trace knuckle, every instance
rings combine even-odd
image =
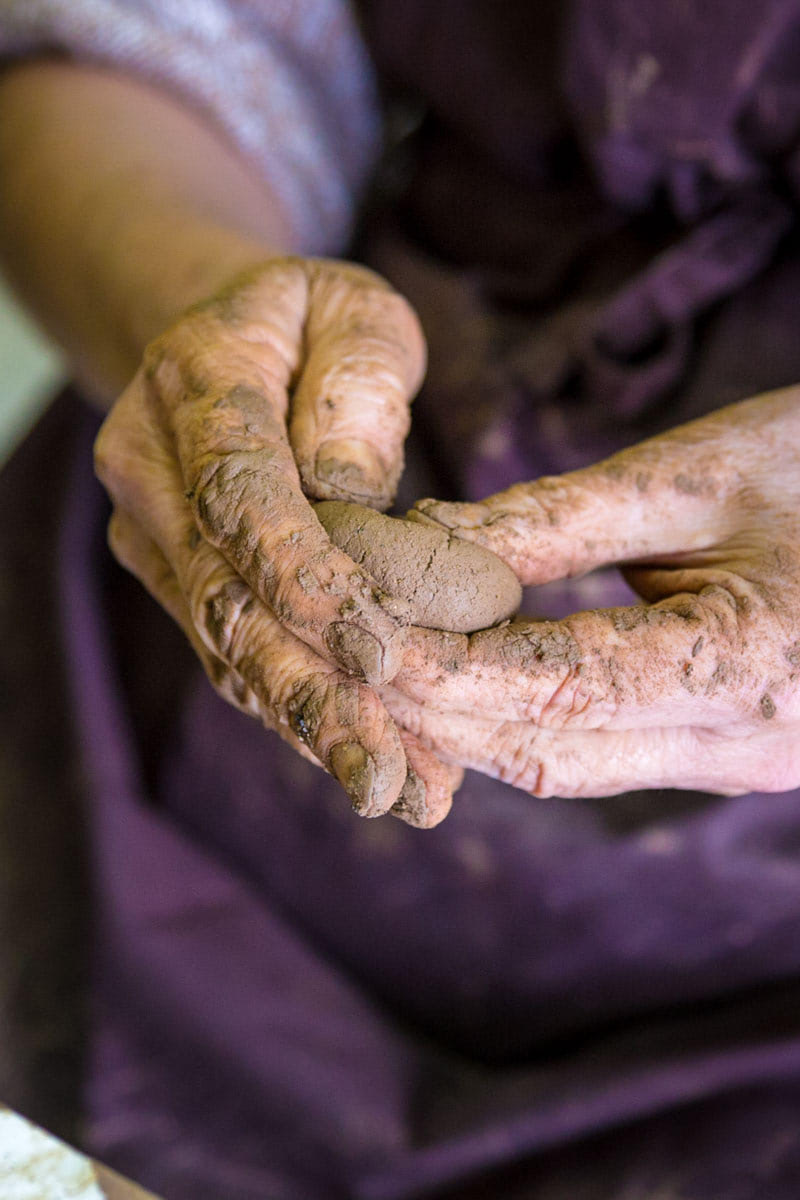
[[[504,782],[538,797],[554,794],[549,791],[550,781],[538,744],[539,740],[535,731],[525,730],[512,723],[504,723],[495,730],[490,740],[499,778]]]
[[[559,682],[549,688],[543,700],[540,700],[534,719],[540,727],[554,729],[598,727],[614,715],[615,706],[593,695],[585,685],[581,673],[574,669],[568,669]]]
[[[200,457],[188,483],[186,495],[198,522],[208,539],[215,544],[224,544],[238,563],[268,545],[279,545],[291,532],[286,528],[298,511],[298,497],[281,451],[266,449],[258,453],[257,461],[250,455],[237,452],[208,454]]]
[[[688,625],[705,625],[707,614],[703,603],[699,595],[691,593],[682,596],[677,600],[670,600],[668,610],[674,618]],[[702,631],[698,630],[698,636],[705,640]]]
[[[208,458],[201,461],[185,493],[200,526],[211,542],[215,541],[215,536],[230,536],[238,527],[240,520],[240,495],[243,482],[229,458]]]
[[[240,639],[239,635],[243,620],[254,604],[254,598],[250,589],[244,581],[239,579],[229,579],[206,593],[200,603],[199,624],[217,653],[224,659],[241,656],[236,652]]]
[[[750,628],[754,620],[759,620],[763,617],[764,603],[755,586],[745,579],[728,572],[719,572],[712,582],[703,587],[696,597],[696,612],[709,626],[717,643],[732,645],[739,641],[743,632]]]
[[[245,713],[254,717],[264,717],[255,694],[240,675],[221,659],[212,655],[206,657],[205,666],[206,672],[214,688],[225,701]]]
[[[331,678],[321,673],[312,672],[295,679],[290,696],[286,704],[286,717],[290,728],[297,738],[311,749],[317,746],[322,739],[322,731],[328,715],[331,687]]]
[[[116,478],[121,451],[121,438],[112,413],[104,422],[95,440],[93,448],[93,462],[95,475],[108,491],[112,489]]]
[[[258,485],[256,473],[252,468],[242,464],[236,455],[207,457],[201,461],[186,494],[202,530],[212,542],[223,541],[235,550],[237,544],[243,551],[256,537],[249,514],[249,492]]]
[[[517,631],[513,625],[498,641],[503,663],[517,668],[529,682],[524,717],[541,727],[594,727],[611,718],[616,710],[615,676],[612,663],[596,660],[585,653],[582,646],[585,636],[573,630],[567,622],[543,623],[523,623]]]

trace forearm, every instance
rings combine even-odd
[[[0,255],[9,278],[52,337],[63,346],[80,381],[103,401],[110,401],[133,375],[145,344],[188,305],[213,291],[240,269],[276,253],[299,250],[290,220],[267,185],[208,123],[172,97],[125,76],[84,66],[42,62],[15,67],[0,79]]]

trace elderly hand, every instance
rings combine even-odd
[[[800,388],[790,388],[741,403],[634,447],[588,469],[511,488],[474,505],[420,501],[418,514],[494,551],[529,585],[579,574],[605,563],[626,563],[625,576],[646,602],[637,607],[577,613],[561,621],[521,621],[469,637],[418,630],[407,648],[405,666],[385,695],[393,715],[446,760],[499,777],[536,795],[600,796],[637,788],[678,787],[728,794],[789,789],[800,785]]]
[[[402,447],[409,423],[409,403],[423,376],[425,349],[418,321],[405,301],[370,271],[335,262],[277,258],[239,277],[209,301],[193,308],[148,347],[142,368],[113,408],[97,439],[96,468],[115,505],[110,530],[111,549],[182,625],[218,690],[332,772],[345,787],[356,811],[371,817],[391,809],[418,824],[433,824],[445,813],[457,773],[443,766],[407,732],[399,733],[373,688],[392,678],[400,663],[404,636],[403,607],[381,592],[367,574],[328,541],[305,496],[352,499],[381,508],[389,503],[402,468]]]

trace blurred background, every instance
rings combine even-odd
[[[64,366],[56,350],[43,337],[19,307],[0,277],[0,464],[4,463],[15,446],[34,422],[64,378]]]

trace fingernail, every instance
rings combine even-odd
[[[346,670],[372,684],[383,682],[384,653],[383,648],[377,639],[371,634],[357,626],[341,622],[334,622],[327,629],[325,639],[329,649],[338,661]]]
[[[347,792],[353,808],[359,815],[368,816],[373,794],[375,778],[375,766],[373,760],[360,744],[346,742],[335,745],[330,753],[330,766],[337,779]]]
[[[411,825],[425,827],[428,813],[426,785],[419,775],[409,766],[404,785],[398,798],[390,810],[392,814]]]
[[[421,505],[417,506],[406,512],[404,519],[413,523],[418,523],[433,528],[441,529],[441,524],[430,517]],[[425,503],[433,503],[431,502],[422,502]]]
[[[368,442],[358,439],[336,439],[321,443],[316,456],[315,475],[321,483],[341,494],[341,498],[358,497],[369,499],[381,499],[385,497],[388,487],[385,470],[374,448]]]

